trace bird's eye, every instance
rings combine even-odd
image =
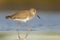
[[[36,10],[35,9],[32,11],[36,13]]]

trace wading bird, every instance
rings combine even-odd
[[[39,14],[38,16],[36,10],[37,9],[32,8],[28,10],[23,10],[11,15],[7,16],[6,15],[6,19],[8,19],[15,20],[19,22],[23,22],[27,23],[27,21],[32,20],[37,14],[37,16],[40,20]],[[30,31],[32,30],[30,29],[29,29]],[[18,36],[19,36],[19,35],[18,34]]]

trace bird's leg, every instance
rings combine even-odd
[[[25,38],[26,40],[28,36],[28,35],[30,32],[31,30],[32,32],[32,29],[28,27],[28,23],[26,21],[26,26],[29,31],[26,33]]]
[[[29,31],[32,31],[32,28],[29,27],[27,22],[26,21],[26,26]]]
[[[20,22],[18,22],[18,26],[16,30],[17,30],[18,36],[18,40],[20,40],[21,36],[20,38],[20,34],[19,30],[20,26],[19,27]]]

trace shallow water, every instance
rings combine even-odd
[[[36,16],[33,20],[28,21],[29,28],[31,28],[35,31],[46,32],[55,32],[60,33],[60,13],[59,15],[60,12],[40,12],[37,14],[41,17],[40,18],[39,20]],[[17,21],[9,20],[5,19],[5,16],[11,15],[17,12],[18,11],[2,11],[4,12],[0,12],[0,31],[16,31],[17,25],[18,27],[18,22]],[[27,28],[25,27],[25,23],[20,23],[20,30],[23,31],[27,31]]]

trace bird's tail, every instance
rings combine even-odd
[[[7,16],[4,18],[9,19],[11,18],[11,16]]]

